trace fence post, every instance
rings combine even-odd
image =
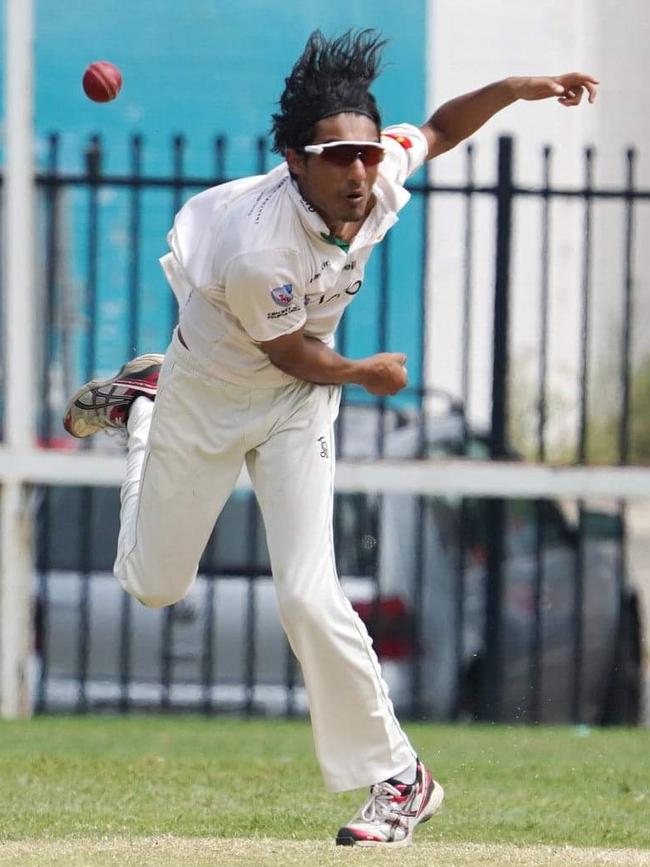
[[[507,456],[508,384],[508,340],[513,181],[513,141],[511,137],[500,137],[498,144],[497,213],[493,323],[493,364],[490,454],[492,459],[502,459]],[[502,602],[504,577],[503,573],[506,529],[506,500],[498,498],[489,501],[487,513],[488,544],[487,551],[487,582],[484,643],[484,663],[481,694],[480,715],[482,719],[499,720],[501,715],[502,645]]]
[[[4,403],[4,438],[6,447],[16,453],[33,448],[35,437],[34,415],[35,397],[34,349],[35,222],[33,147],[33,4],[27,0],[10,0],[5,4],[7,73],[5,84],[6,115],[5,119],[6,143],[3,237],[4,279],[3,315]],[[0,653],[1,695],[0,712],[6,719],[31,716],[32,706],[29,678],[29,662],[31,639],[30,603],[33,577],[31,537],[32,515],[28,489],[21,479],[5,479],[0,496]]]

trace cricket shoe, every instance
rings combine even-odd
[[[444,792],[440,784],[433,780],[429,772],[418,759],[415,784],[407,785],[395,780],[390,780],[371,786],[370,797],[351,822],[339,830],[336,840],[337,845],[369,847],[380,846],[394,848],[411,846],[413,831],[418,824],[428,821],[441,805],[444,797]]]
[[[94,380],[87,383],[74,394],[68,403],[65,411],[63,423],[66,430],[72,435],[79,438],[87,437],[101,430],[125,430],[129,411],[134,401],[141,395],[154,400],[156,394],[158,379],[164,356],[159,354],[148,354],[137,357],[123,365],[115,376],[104,381]]]

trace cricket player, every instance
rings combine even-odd
[[[70,433],[81,438],[112,427],[127,432],[127,474],[121,493],[121,525],[115,571],[124,589],[146,606],[168,606],[185,597],[194,582],[200,555],[245,462],[262,511],[282,623],[305,678],[317,756],[327,788],[335,792],[370,786],[369,797],[352,820],[338,831],[338,845],[397,847],[410,845],[415,826],[431,817],[443,801],[443,790],[427,770],[399,724],[365,627],[340,588],[332,545],[334,454],[333,429],[343,383],[357,383],[374,395],[394,395],[407,385],[406,356],[388,351],[357,360],[341,356],[334,348],[335,329],[346,308],[362,290],[365,265],[410,198],[403,184],[423,163],[454,147],[512,102],[556,97],[563,106],[578,106],[585,92],[593,103],[598,80],[586,74],[508,78],[446,102],[420,127],[405,123],[384,128],[370,86],[378,74],[383,40],[371,29],[329,40],[314,32],[287,79],[272,125],[275,151],[285,159],[268,174],[225,183],[192,197],[178,213],[168,237],[170,252],[160,261],[180,305],[179,322],[166,355],[144,355],[125,364],[113,379],[86,383],[69,401],[63,422]]]

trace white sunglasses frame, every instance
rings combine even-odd
[[[321,155],[325,150],[341,146],[369,147],[376,148],[385,154],[386,148],[382,143],[371,141],[345,140],[340,140],[321,144],[302,146],[299,150],[310,154]]]

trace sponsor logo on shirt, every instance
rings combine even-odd
[[[320,293],[305,294],[304,299],[305,307],[316,304],[320,306],[331,302],[340,297],[343,293],[352,296],[356,295],[360,289],[362,284],[362,280],[356,280],[342,291],[337,291],[332,294]]]
[[[413,144],[410,138],[400,135],[392,133],[384,133],[384,135],[391,138],[396,141],[406,150],[407,150],[413,147]]]
[[[281,307],[288,307],[291,303],[293,295],[293,284],[285,284],[271,290],[271,296],[276,304]]]
[[[281,310],[273,311],[266,314],[266,318],[270,320],[280,318],[299,311],[301,309],[299,305],[292,304],[292,305]]]
[[[287,182],[288,178],[283,178],[280,182],[269,191],[265,193],[265,191],[260,192],[247,214],[248,217],[254,217],[254,222],[257,226],[259,224],[264,210],[269,203],[283,186]]]
[[[320,270],[311,277],[309,281],[310,284],[314,282],[320,278],[325,269],[329,267],[331,263],[329,260],[325,260],[321,263]]]

